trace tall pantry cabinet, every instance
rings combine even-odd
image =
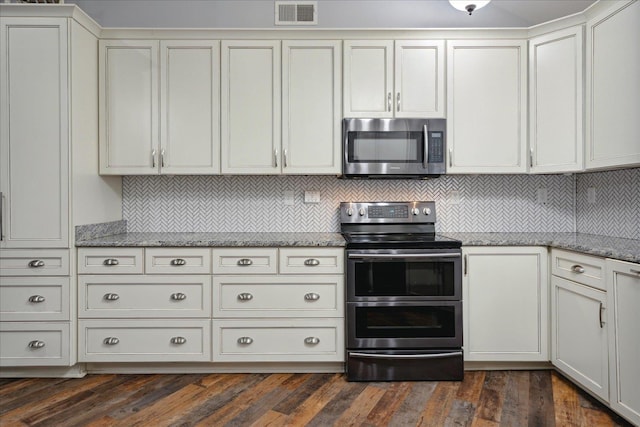
[[[74,225],[121,220],[121,179],[104,179],[97,176],[98,157],[97,116],[97,25],[73,6],[62,6],[47,18],[35,16],[43,9],[26,5],[4,5],[0,22],[0,54],[3,66],[0,70],[0,186],[1,197],[0,284],[0,364],[4,374],[11,375],[11,367],[69,367],[76,363],[75,336]]]

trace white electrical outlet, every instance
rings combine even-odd
[[[596,189],[593,187],[589,187],[587,190],[587,202],[591,204],[596,203]]]
[[[305,191],[304,194],[304,203],[308,203],[307,204],[311,203],[315,204],[320,203],[320,192],[318,191]]]
[[[284,193],[284,205],[287,206],[293,206],[294,204],[294,191],[290,190],[285,190]]]
[[[449,194],[449,200],[450,204],[455,205],[461,204],[460,203],[460,191],[456,190],[452,190]]]
[[[545,188],[541,188],[537,189],[537,201],[538,203],[543,204],[547,203],[548,198],[547,193],[547,189]]]

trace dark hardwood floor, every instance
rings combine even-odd
[[[624,421],[557,373],[550,371],[467,371],[463,382],[348,383],[341,374],[216,374],[162,375],[89,375],[81,379],[0,379],[0,426],[262,426],[543,426],[628,426]]]

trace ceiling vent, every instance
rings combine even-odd
[[[317,1],[275,1],[275,25],[317,25]]]

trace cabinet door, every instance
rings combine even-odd
[[[535,38],[530,40],[529,60],[530,74],[530,171],[534,173],[549,173],[581,171],[583,163],[583,137],[582,128],[583,96],[583,67],[582,52],[583,26],[578,26]]]
[[[280,109],[281,101],[280,41],[222,41],[221,76],[221,168],[223,174],[278,174],[281,169]]]
[[[169,174],[218,174],[220,169],[219,162],[219,84],[220,78],[219,41],[160,41],[160,83],[161,139],[160,156],[161,172]]]
[[[444,89],[445,75],[445,56],[444,41],[438,40],[429,41],[413,40],[395,41],[395,95],[394,104],[396,117],[416,118],[414,117],[437,118],[445,117]]]
[[[557,277],[552,275],[551,318],[551,362],[566,375],[604,400],[609,400],[607,330],[604,315],[606,303],[606,292]]]
[[[465,269],[463,277],[463,305],[464,345],[465,361],[548,361],[548,290],[547,249],[538,247],[463,247]]]
[[[68,38],[67,19],[25,18],[7,18],[0,21],[0,55],[2,62],[0,69],[0,219],[0,248],[68,248],[69,192]]]
[[[283,174],[341,174],[341,169],[341,78],[341,41],[283,41],[282,96],[282,128]]]
[[[155,174],[159,173],[158,132],[158,41],[136,40],[99,40],[99,70],[100,174],[126,175],[131,174],[140,175]]]
[[[526,123],[527,70],[526,40],[499,40],[485,41],[475,40],[471,41],[452,41],[448,43],[447,107],[448,173],[526,173]]]
[[[383,117],[393,117],[393,41],[363,40],[354,41],[346,40],[344,44],[344,117],[364,117],[368,118]]]
[[[606,259],[609,289],[607,294],[608,304],[607,317],[609,324],[611,338],[609,342],[609,376],[611,380],[611,388],[610,405],[616,411],[636,425],[640,425],[640,363],[640,334],[638,327],[640,320],[640,265],[632,263]]]
[[[640,2],[615,2],[615,10],[610,10],[587,22],[587,104],[587,123],[586,130],[587,148],[586,165],[587,169],[640,165],[640,85],[640,56],[637,42],[640,38]],[[625,5],[619,8],[620,3]]]

